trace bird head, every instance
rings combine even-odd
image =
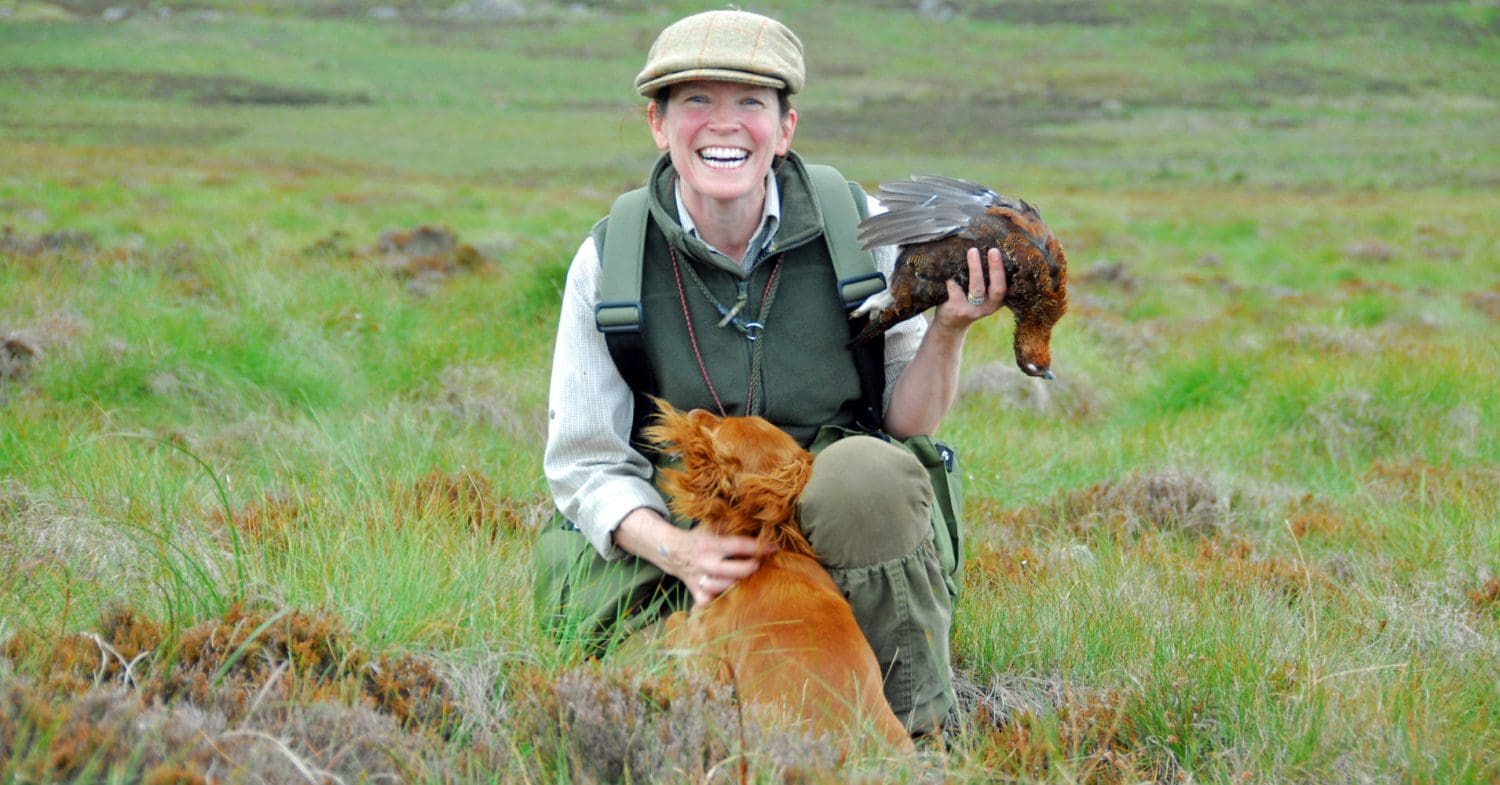
[[[1017,364],[1021,371],[1029,376],[1050,380],[1054,378],[1051,368],[1050,339],[1052,325],[1025,320],[1018,319],[1014,340],[1014,352]]]

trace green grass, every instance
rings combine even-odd
[[[810,75],[795,147],[869,184],[927,171],[970,177],[1038,204],[1072,260],[1071,312],[1057,328],[1050,399],[1011,385],[973,385],[938,434],[959,448],[968,475],[969,566],[953,637],[958,670],[991,700],[1012,699],[1003,724],[968,715],[947,762],[955,779],[1062,782],[1494,781],[1500,774],[1500,601],[1493,593],[1500,555],[1500,340],[1500,150],[1491,139],[1500,122],[1500,13],[1483,3],[1082,2],[963,2],[960,18],[938,22],[898,4],[790,4],[782,15],[807,41]],[[1,3],[0,122],[0,333],[41,350],[22,377],[0,380],[0,643],[33,632],[46,644],[0,657],[0,679],[36,685],[70,633],[97,632],[108,609],[130,607],[179,636],[237,602],[328,613],[346,626],[351,648],[428,658],[459,697],[463,732],[440,739],[417,727],[375,735],[417,756],[403,777],[424,781],[585,781],[599,777],[594,721],[650,734],[720,705],[703,696],[580,674],[577,651],[537,631],[530,606],[532,536],[547,507],[540,467],[553,330],[566,263],[616,193],[639,182],[655,154],[629,84],[652,37],[673,15],[648,4],[590,3],[575,11],[543,6],[516,23],[454,22],[444,3],[394,2],[404,19],[384,22],[349,4],[205,2],[173,14],[102,21],[103,3]],[[0,780],[143,781],[159,742],[121,729],[62,769],[79,737],[61,714],[29,710],[24,690],[0,694]],[[489,265],[422,283],[393,275],[374,250],[381,231],[443,224],[488,254]],[[302,708],[253,720],[309,760],[331,749]],[[966,348],[966,373],[1011,364],[1008,317],[976,326]],[[1161,487],[1196,496],[1206,529],[1160,517]],[[770,739],[751,757],[753,779],[772,780],[795,741]],[[92,241],[41,255],[13,246],[66,229]],[[479,487],[484,514],[439,498]],[[577,708],[623,701],[626,713],[606,722]],[[596,692],[576,706],[556,690],[579,679]],[[340,776],[372,776],[382,765],[353,756]]]

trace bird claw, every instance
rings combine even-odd
[[[849,319],[855,319],[870,314],[882,311],[891,306],[894,301],[888,290],[884,290],[868,297],[858,306],[849,313]]]

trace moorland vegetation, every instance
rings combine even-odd
[[[845,780],[863,775],[1014,782],[1494,782],[1500,779],[1500,151],[1500,9],[1494,2],[980,1],[776,4],[809,46],[809,77],[796,148],[868,185],[925,171],[967,177],[1038,204],[1072,260],[1072,308],[1053,336],[1055,382],[1024,379],[1011,365],[1008,318],[980,326],[967,345],[963,395],[939,437],[959,448],[967,478],[968,558],[954,644],[963,713],[948,755],[910,764],[829,757],[827,745],[788,730],[741,728],[731,691],[650,669],[603,666],[539,633],[530,607],[531,541],[550,508],[539,470],[552,333],[566,261],[616,193],[641,181],[654,155],[630,81],[654,33],[692,4],[347,2],[0,2],[0,782],[508,782]]]

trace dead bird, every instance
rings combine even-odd
[[[852,341],[862,344],[897,323],[947,301],[946,281],[953,278],[963,290],[968,288],[967,250],[973,246],[985,254],[991,246],[1001,251],[1008,289],[1003,303],[1015,317],[1014,351],[1018,367],[1030,376],[1052,379],[1050,341],[1053,327],[1066,311],[1067,256],[1035,207],[969,181],[935,175],[916,175],[912,179],[881,184],[876,196],[888,210],[860,222],[858,239],[866,249],[884,245],[901,246],[887,290],[869,298],[849,315],[853,318],[869,315],[869,323]]]

